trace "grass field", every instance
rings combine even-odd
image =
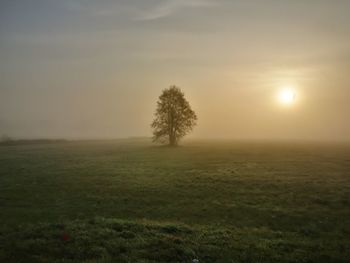
[[[0,262],[191,262],[195,258],[201,262],[350,262],[350,145],[252,142],[206,141],[190,141],[177,148],[155,146],[144,140],[129,140],[64,142],[45,144],[0,146]]]

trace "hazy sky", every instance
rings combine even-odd
[[[151,136],[150,126],[158,97],[163,89],[174,83],[182,88],[199,118],[198,124],[192,136],[196,137],[340,140],[350,140],[350,0],[131,0],[99,1],[81,0],[0,0],[0,133],[19,137],[111,138],[133,136]],[[285,107],[276,100],[276,95],[283,85],[295,86],[296,98],[295,104]]]

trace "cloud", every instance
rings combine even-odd
[[[89,16],[100,17],[105,17],[118,15],[123,14],[130,11],[130,7],[117,1],[102,1],[98,3],[97,3],[93,1],[88,1],[79,0],[75,1],[66,1],[62,2],[64,7],[68,10]]]
[[[156,4],[152,4],[139,1],[126,4],[122,2],[116,2],[104,1],[98,5],[95,2],[78,0],[76,1],[64,1],[64,6],[70,11],[82,13],[85,15],[101,17],[106,17],[119,15],[123,15],[135,20],[141,21],[154,20],[170,16],[182,9],[189,8],[203,8],[215,6],[217,5],[217,1],[211,0],[156,0]]]
[[[181,9],[186,8],[191,8],[210,7],[215,5],[215,2],[208,0],[167,0],[157,5],[152,9],[148,11],[140,13],[136,20],[154,20],[169,16],[173,14]]]

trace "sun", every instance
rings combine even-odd
[[[294,103],[296,98],[296,94],[293,88],[289,87],[284,87],[279,91],[278,98],[279,102],[284,105],[290,105]]]

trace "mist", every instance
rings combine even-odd
[[[350,2],[340,1],[296,1],[169,1],[140,1],[68,1],[1,1],[0,8],[0,132],[16,138],[45,138],[98,139],[137,136],[151,136],[151,124],[157,100],[162,90],[174,84],[181,88],[198,117],[198,124],[190,138],[213,138],[290,140],[350,141],[350,123],[348,115],[350,111],[350,18],[348,14]],[[278,90],[285,85],[292,85],[296,91],[296,102],[290,107],[284,107],[275,100]]]

